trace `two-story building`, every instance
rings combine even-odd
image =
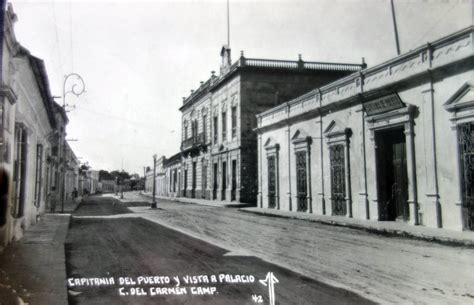
[[[338,63],[304,62],[301,57],[296,61],[245,58],[242,52],[240,57],[235,63],[231,63],[230,49],[224,45],[221,52],[221,66],[219,76],[212,72],[211,77],[201,84],[197,90],[193,90],[190,96],[184,99],[180,109],[182,113],[182,134],[181,195],[185,197],[251,203],[255,203],[257,198],[257,136],[253,130],[256,126],[256,114],[266,110],[318,87],[357,71],[361,71],[366,64],[344,64]]]

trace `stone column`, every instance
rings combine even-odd
[[[289,207],[289,211],[292,211],[293,207],[292,208],[292,203],[291,184],[291,140],[290,127],[288,124],[287,128],[286,133],[287,131],[287,138],[288,158],[288,190],[287,194]]]
[[[429,214],[436,219],[427,219],[428,223],[434,220],[438,228],[442,228],[442,222],[441,207],[439,199],[438,184],[437,165],[436,142],[435,120],[434,109],[434,98],[433,96],[434,92],[431,81],[429,88],[423,91],[422,90],[423,98],[423,123],[424,127],[425,149],[427,153],[424,159],[426,166],[427,191],[425,195],[427,200],[428,205],[426,206]]]
[[[349,140],[346,134],[345,146],[344,144],[345,161],[344,159],[346,171],[345,175],[346,191],[346,197],[347,213],[347,217],[351,218],[353,217],[352,210],[352,201],[351,184],[351,180],[350,161]]]
[[[308,213],[313,213],[312,198],[311,174],[311,147],[312,139],[308,137],[306,160],[306,167],[307,167],[306,171],[307,181],[307,197]]]
[[[408,194],[408,198],[407,202],[409,206],[409,212],[410,216],[409,223],[415,225],[419,225],[418,208],[417,191],[416,170],[414,138],[413,123],[411,119],[409,122],[405,124],[405,130],[407,154],[407,166],[409,181]]]

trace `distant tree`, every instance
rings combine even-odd
[[[113,175],[106,170],[99,170],[99,181],[108,180],[113,180],[116,178]]]
[[[116,170],[112,171],[111,170],[110,174],[113,178],[114,180],[117,176],[118,177],[123,181],[123,180],[127,180],[131,177],[129,173],[125,171],[121,171]]]

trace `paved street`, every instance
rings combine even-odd
[[[176,283],[147,285],[147,284],[91,286],[70,286],[70,304],[235,304],[268,304],[268,288],[259,283],[269,272],[273,272],[279,282],[275,284],[275,304],[370,304],[370,301],[344,289],[336,288],[269,263],[255,257],[231,253],[224,249],[142,218],[132,217],[137,215],[124,214],[126,207],[110,198],[91,197],[77,209],[72,218],[66,245],[66,251],[68,278],[90,278],[113,277],[117,282],[120,277],[128,277],[136,281],[141,276],[179,276],[182,280],[188,275],[196,275],[217,276],[217,283],[207,283],[204,277],[202,283],[186,284],[183,280],[180,287],[186,287],[186,295],[154,295],[157,287],[174,288]],[[181,208],[195,210],[196,206],[179,204]],[[179,211],[174,207],[166,212],[175,213]],[[236,276],[244,278],[240,281]],[[132,295],[138,293],[146,295]]]
[[[383,303],[426,304],[465,304],[474,303],[474,294],[471,290],[474,286],[473,263],[474,250],[460,247],[451,247],[423,241],[376,235],[357,230],[319,224],[300,220],[266,217],[244,213],[234,209],[184,204],[160,200],[158,205],[162,209],[151,211],[146,207],[132,207],[130,208],[143,217],[202,239],[226,249],[232,250],[235,254],[252,255],[329,284],[350,289],[372,299]],[[137,194],[127,194],[130,201],[134,195],[139,200],[144,200]]]

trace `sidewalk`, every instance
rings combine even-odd
[[[474,248],[474,232],[468,231],[456,231],[445,229],[432,228],[421,226],[415,226],[400,222],[378,221],[349,218],[338,216],[327,216],[305,213],[284,211],[272,209],[266,209],[254,207],[248,207],[248,204],[234,204],[230,202],[222,201],[185,198],[170,198],[157,196],[156,199],[181,202],[186,203],[193,203],[203,205],[221,207],[238,207],[240,211],[266,216],[296,219],[315,222],[323,224],[350,228],[387,236],[394,236],[417,239],[435,242],[447,245]],[[136,201],[138,196],[150,203],[152,194],[140,192],[141,193],[124,193],[124,199],[118,200],[131,202]]]
[[[195,204],[211,206],[220,207],[238,207],[242,208],[245,207],[254,206],[254,205],[246,203],[242,203],[234,201],[231,202],[227,201],[212,200],[202,199],[183,197],[174,198],[161,196],[156,196],[156,199],[166,200],[171,201],[175,201],[185,203],[191,203]],[[148,193],[140,192],[141,195],[147,197],[151,199],[152,198],[152,194]]]
[[[68,304],[68,300],[66,284],[66,272],[64,244],[69,226],[70,215],[58,214],[46,214],[41,217],[41,221],[27,230],[22,239],[9,245],[0,256],[0,300],[4,300],[9,304],[24,304],[19,301],[19,297],[25,304],[38,305],[61,305]]]
[[[267,216],[297,219],[331,225],[345,227],[362,230],[369,232],[383,235],[405,237],[424,240],[437,242],[443,244],[474,248],[474,232],[468,231],[456,231],[444,229],[430,228],[422,226],[414,226],[399,222],[377,221],[355,219],[338,216],[325,216],[299,212],[293,212],[253,207],[251,208],[242,208],[238,210],[246,212]]]

